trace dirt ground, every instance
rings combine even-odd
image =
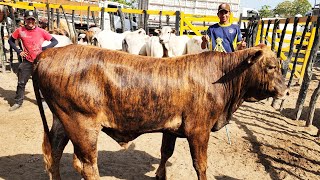
[[[256,103],[244,103],[236,113],[228,126],[232,144],[228,144],[225,128],[211,134],[208,152],[208,166],[207,175],[209,180],[232,180],[241,179],[256,180],[283,179],[290,180],[294,179],[309,180],[320,179],[320,140],[315,138],[317,131],[320,126],[320,100],[318,99],[313,126],[305,127],[310,96],[316,86],[316,82],[320,80],[320,72],[319,63],[315,69],[316,73],[310,87],[302,116],[299,121],[293,120],[295,116],[295,105],[299,90],[299,86],[292,87],[290,97],[285,101],[284,109],[281,113],[270,106],[271,100],[266,100]],[[11,73],[0,73],[0,179],[48,179],[47,173],[45,172],[41,147],[43,134],[43,129],[36,103],[31,81],[27,84],[25,101],[21,108],[13,112],[8,112],[9,108],[13,103],[17,81],[16,74]],[[145,180],[154,179],[156,170],[160,161],[160,148],[162,135],[158,133],[142,135],[135,140],[127,150],[122,149],[119,145],[104,133],[100,133],[98,143],[99,156],[98,161],[101,179],[112,179]],[[167,165],[167,179],[174,180],[197,179],[192,163],[188,145],[186,139],[178,139],[174,153]],[[72,168],[72,160],[73,148],[70,141],[64,152],[60,166],[62,178],[68,180],[81,179],[81,176]],[[47,108],[46,113],[51,122],[52,116]]]

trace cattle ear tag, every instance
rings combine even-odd
[[[259,51],[255,51],[253,55],[252,54],[251,59],[249,56],[247,63],[249,64],[253,64],[257,62],[258,61],[263,58],[263,51],[261,50],[257,50]]]

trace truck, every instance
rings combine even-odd
[[[99,7],[112,8],[130,8],[129,6],[117,2],[109,1],[99,1],[99,4],[98,2]],[[130,21],[131,21],[132,26],[133,30],[136,30],[138,25],[137,24],[134,20],[130,20],[129,17],[125,15],[124,20],[124,29],[123,31],[128,31],[130,30]],[[122,31],[121,29],[121,21],[120,17],[118,13],[114,13],[116,14],[113,14],[114,22],[114,26],[116,31]],[[109,14],[105,14],[104,19],[104,25],[103,29],[111,29],[110,22],[110,16]],[[99,13],[99,16],[101,19],[100,15]]]
[[[221,3],[229,3],[234,17],[239,17],[240,13],[239,8],[240,0],[146,0],[144,1],[139,1],[138,5],[138,9],[154,10],[167,11],[180,11],[185,13],[186,14],[190,14],[208,16],[215,16],[217,15],[218,7]],[[148,23],[149,27],[156,26],[159,24],[160,20],[159,21],[159,16],[155,15],[150,15],[148,21]],[[168,17],[162,17],[160,22],[167,23],[168,23]],[[175,22],[175,17],[170,17],[169,21],[169,25]]]

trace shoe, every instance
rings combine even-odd
[[[21,107],[21,105],[19,104],[14,104],[13,106],[9,108],[9,111],[13,111]]]

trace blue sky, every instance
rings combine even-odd
[[[278,4],[284,1],[285,0],[240,0],[240,8],[244,8],[242,7],[249,8],[253,8],[259,10],[263,5],[267,5],[271,6],[271,9],[275,8]],[[315,0],[309,0],[309,1],[313,8],[315,1]],[[320,2],[319,0],[316,0],[316,1],[318,5]]]

